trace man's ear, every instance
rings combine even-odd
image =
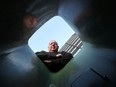
[[[49,50],[49,45],[48,47],[48,52]]]
[[[59,45],[57,48],[59,49]]]

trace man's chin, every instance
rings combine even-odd
[[[51,52],[56,52],[56,50],[51,50]]]

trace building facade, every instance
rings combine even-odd
[[[74,55],[78,52],[79,48],[80,50],[82,46],[82,41],[75,32],[67,41],[62,47],[59,51],[65,51],[73,54]]]

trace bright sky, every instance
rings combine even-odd
[[[60,49],[71,36],[72,34],[73,36],[74,32],[72,28],[60,17],[58,16],[56,16],[54,17],[47,22],[33,34],[31,38],[30,38],[28,43],[31,48],[34,52],[41,51],[41,50],[48,51],[48,43],[52,40],[56,40],[58,42],[59,48]]]

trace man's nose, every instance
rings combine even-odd
[[[52,46],[55,46],[55,44],[52,44]]]
[[[55,44],[52,44],[52,46],[55,46]]]

